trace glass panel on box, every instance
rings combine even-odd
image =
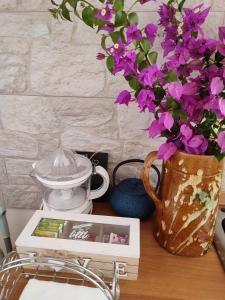
[[[64,239],[84,241],[94,242],[115,244],[124,245],[129,245],[130,226],[99,223],[95,223],[72,221],[55,219],[47,218],[42,218],[39,222],[34,231],[32,235],[38,237],[55,238]]]

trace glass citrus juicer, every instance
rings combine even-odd
[[[66,211],[71,211],[77,213],[89,213],[92,209],[92,200],[100,197],[107,191],[109,184],[109,177],[107,172],[102,166],[93,166],[90,160],[86,157],[73,152],[60,146],[58,149],[43,159],[32,164],[33,169],[31,175],[33,177],[40,183],[43,188],[43,209],[47,210]],[[102,186],[95,190],[91,190],[91,178],[93,174],[99,174],[103,180]]]

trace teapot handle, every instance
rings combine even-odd
[[[144,164],[144,160],[138,159],[130,159],[119,163],[114,169],[113,174],[113,187],[117,186],[116,185],[116,174],[118,170],[121,166],[125,164],[132,163],[136,162]],[[155,190],[156,191],[158,190],[160,182],[160,173],[158,169],[155,165],[152,164],[151,166],[155,171],[157,174],[157,182]]]
[[[155,204],[157,208],[157,209],[161,210],[162,204],[161,200],[160,199],[156,193],[157,189],[156,191],[153,190],[151,185],[150,182],[150,169],[153,165],[153,163],[157,158],[158,160],[157,151],[152,151],[154,152],[150,152],[146,158],[144,163],[143,174],[143,181],[146,191],[150,197],[151,197]]]
[[[90,193],[89,198],[90,200],[99,198],[100,197],[105,194],[109,186],[109,176],[107,172],[103,167],[99,166],[95,166],[95,174],[98,174],[102,177],[103,181],[102,185],[98,188],[94,190],[91,190]]]

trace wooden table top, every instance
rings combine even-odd
[[[160,247],[154,239],[152,232],[152,218],[141,222],[141,254],[139,268],[139,276],[137,281],[120,280],[121,294],[121,300],[225,300],[225,274],[221,265],[218,256],[213,248],[205,256],[198,258],[190,258],[175,256],[170,254]],[[94,214],[114,215],[111,209],[107,203],[94,203]]]

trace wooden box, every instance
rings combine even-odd
[[[136,280],[138,275],[138,269],[140,253],[140,224],[139,219],[135,219],[95,215],[75,214],[60,212],[36,211],[16,241],[16,248],[19,253],[30,253],[53,257],[61,257],[74,260],[82,265],[86,267],[101,269],[104,273],[106,277],[111,276],[113,268],[113,262],[115,262],[120,274],[120,277],[125,279]]]

